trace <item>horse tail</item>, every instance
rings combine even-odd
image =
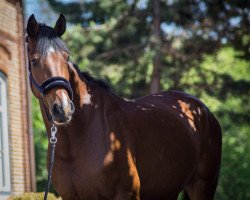
[[[190,200],[190,199],[186,191],[183,191],[183,198],[181,199],[186,200]]]

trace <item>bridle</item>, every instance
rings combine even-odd
[[[73,93],[71,85],[69,81],[63,77],[58,76],[52,77],[49,78],[39,85],[35,79],[34,78],[32,73],[30,60],[28,55],[29,68],[28,66],[29,76],[30,86],[32,90],[32,83],[37,90],[40,94],[39,100],[40,99],[42,103],[47,117],[50,122],[52,122],[52,118],[50,114],[48,112],[45,106],[44,101],[44,96],[51,90],[55,88],[62,88],[66,90],[68,94],[71,101],[73,100]],[[28,48],[27,51],[28,53]]]

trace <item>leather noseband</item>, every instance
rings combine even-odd
[[[57,76],[55,77],[51,77],[46,80],[40,85],[36,82],[32,75],[31,70],[29,74],[30,83],[34,83],[33,84],[39,92],[41,95],[45,96],[51,90],[58,87],[60,88],[64,88],[68,93],[69,96],[72,101],[73,98],[73,92],[70,84],[69,81],[62,77]]]

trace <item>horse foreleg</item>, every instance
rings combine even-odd
[[[116,186],[117,190],[114,200],[140,200],[140,181],[136,166],[132,157],[132,155],[129,149],[128,149],[125,157],[126,162],[121,163],[120,170],[120,180]]]

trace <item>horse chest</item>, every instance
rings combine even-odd
[[[71,194],[72,196],[68,199],[99,199],[99,195],[107,197],[113,196],[115,187],[114,188],[114,183],[117,178],[117,172],[111,161],[108,166],[104,164],[105,156],[97,156],[84,153],[71,161],[67,160],[56,160],[57,166],[54,168],[58,169],[55,173],[55,186],[58,191],[62,196],[65,192],[65,195]]]

